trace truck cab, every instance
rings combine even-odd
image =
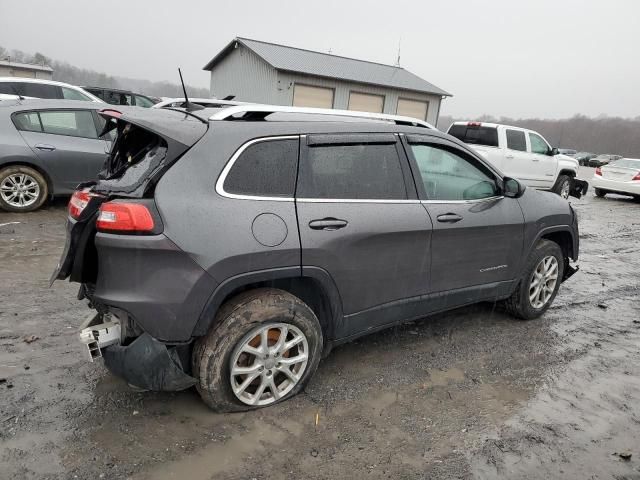
[[[566,155],[559,154],[542,135],[534,131],[518,127],[492,123],[464,121],[453,123],[447,132],[459,140],[468,144],[492,164],[506,174],[533,188],[552,191],[566,198],[573,193],[586,192],[587,185],[576,179],[579,165],[576,160]]]

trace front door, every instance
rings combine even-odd
[[[39,128],[21,129],[20,133],[31,148],[46,165],[56,187],[56,193],[71,193],[79,183],[96,179],[98,173],[101,169],[107,156],[109,145],[107,141],[99,139],[95,121],[91,110],[46,110],[46,111],[22,113],[17,115],[39,115]],[[20,125],[20,118],[16,118],[16,123]]]
[[[502,197],[498,188],[497,175],[479,160],[455,145],[445,141],[437,141],[424,136],[409,136],[408,147],[423,203],[433,222],[431,269],[431,293],[444,292],[452,294],[459,290],[492,285],[511,280],[516,276],[516,269],[523,247],[523,235],[524,221],[522,212],[516,199]]]
[[[404,153],[395,134],[360,134],[356,135],[313,135],[306,137],[301,153],[296,200],[302,251],[302,265],[320,267],[331,275],[340,293],[345,320],[336,333],[338,337],[344,337],[399,320],[389,313],[394,305],[425,294],[429,287],[431,224],[429,217],[417,198]]]

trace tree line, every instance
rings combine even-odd
[[[16,49],[10,50],[0,46],[0,60],[9,59],[14,62],[44,65],[50,66],[53,70],[53,80],[64,82],[80,86],[92,86],[130,90],[139,93],[159,97],[183,97],[182,85],[165,81],[156,82],[147,80],[108,75],[104,73],[88,69],[79,68],[66,62],[57,61],[46,56],[41,53],[30,54]],[[187,86],[187,91],[190,96],[210,98],[209,89]]]
[[[503,117],[482,116],[474,119],[460,119],[511,125],[536,131],[543,135],[554,147],[568,148],[600,154],[605,153],[621,155],[632,158],[640,158],[640,116],[633,118],[609,117],[599,117],[593,118],[582,115],[576,115],[570,118],[562,119],[514,119]],[[457,120],[450,116],[440,116],[438,123],[438,128],[443,131],[447,131],[452,122]]]

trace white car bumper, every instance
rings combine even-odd
[[[598,175],[594,175],[590,183],[595,188],[612,192],[625,193],[631,195],[640,195],[640,181],[623,181],[606,179]]]

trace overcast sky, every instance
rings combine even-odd
[[[201,68],[236,35],[394,65],[401,37],[401,66],[455,95],[443,103],[441,113],[459,117],[489,114],[496,116],[558,118],[580,114],[635,117],[640,115],[640,0],[459,0],[455,1],[353,0],[296,1],[138,0],[101,2],[81,0],[0,0],[0,45],[33,53],[38,51],[50,57],[113,75],[177,82],[176,66],[181,66],[189,84],[208,87],[208,73]]]

